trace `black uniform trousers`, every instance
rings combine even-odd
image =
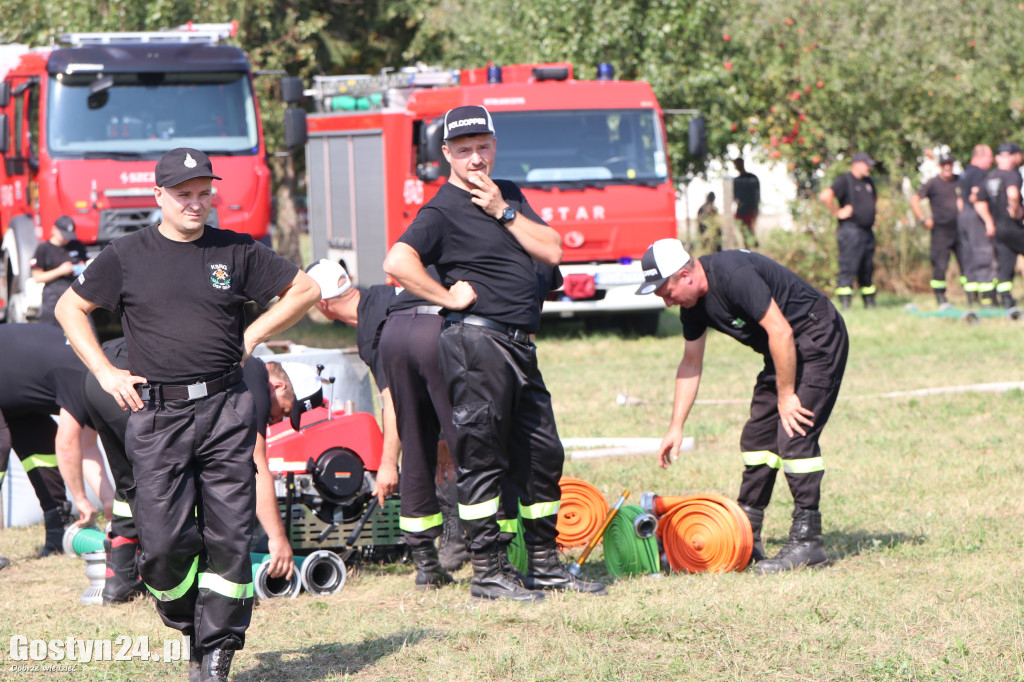
[[[243,381],[205,398],[192,401],[151,399],[143,410],[131,414],[125,439],[135,476],[135,519],[143,552],[140,573],[148,589],[157,598],[157,608],[165,624],[192,637],[198,649],[240,649],[244,644],[245,632],[251,620],[253,593],[250,551],[255,515],[255,471],[253,453],[257,436],[254,401]]]
[[[806,319],[794,326],[797,361],[796,392],[802,406],[813,412],[813,426],[805,428],[806,436],[795,433],[791,439],[786,433],[779,418],[775,368],[768,355],[764,370],[758,375],[750,407],[750,417],[743,430],[740,443],[745,466],[738,501],[742,504],[762,510],[769,504],[779,467],[783,468],[797,508],[817,510],[820,502],[820,485],[825,471],[818,440],[837,400],[850,346],[843,318],[829,301],[822,299],[812,310]]]
[[[63,504],[70,506],[65,493],[65,484],[59,470],[55,450],[57,425],[50,414],[34,414],[7,416],[8,422],[0,412],[0,483],[6,474],[10,452],[12,448],[19,458],[40,504],[42,511],[46,512]]]
[[[1012,291],[1014,275],[1018,255],[1024,255],[1024,228],[1018,223],[998,223],[994,242],[997,267],[997,275],[998,283],[996,288],[999,293],[1008,293]]]
[[[439,356],[452,408],[452,419],[455,429],[453,457],[458,467],[459,517],[466,531],[467,547],[472,553],[485,553],[494,549],[499,538],[498,516],[503,480],[507,478],[519,491],[519,508],[526,545],[536,547],[553,546],[557,534],[556,527],[561,490],[559,486],[564,460],[564,452],[557,434],[551,400],[537,365],[536,348],[530,340],[518,342],[502,331],[469,324],[446,322],[439,338]]]
[[[959,243],[957,226],[955,222],[941,224],[936,221],[931,232],[930,247],[930,258],[932,269],[931,289],[943,291],[946,289],[946,274],[951,254],[956,260],[959,268],[963,274],[965,265],[961,256],[961,251]]]
[[[397,427],[402,446],[402,473],[400,479],[400,524],[406,543],[413,549],[430,546],[440,534],[443,522],[435,482],[438,443],[441,432],[449,443],[454,442],[454,428],[451,421],[452,411],[438,357],[438,340],[443,319],[435,310],[425,310],[426,306],[391,312],[380,334],[379,350],[396,412]]]
[[[876,293],[872,283],[874,267],[875,237],[872,229],[861,227],[851,221],[841,221],[837,229],[838,255],[839,272],[836,295],[852,295],[855,277],[858,282],[862,296]]]
[[[961,241],[967,286],[964,290],[977,292],[984,297],[989,297],[994,288],[995,264],[992,240],[986,235],[984,222],[971,205],[965,205],[963,210],[958,214],[958,233]]]
[[[124,439],[130,412],[119,407],[113,396],[102,389],[92,372],[86,373],[83,386],[83,393],[87,410],[102,442],[107,461],[114,481],[115,491],[111,524],[111,541],[120,538],[130,541],[137,541],[138,536],[133,516],[135,483],[130,461],[125,450]]]

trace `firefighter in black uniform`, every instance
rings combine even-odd
[[[40,557],[62,552],[62,539],[65,526],[71,521],[71,506],[65,495],[65,480],[79,511],[78,525],[91,525],[98,512],[86,496],[83,472],[87,462],[86,478],[103,503],[109,517],[113,495],[103,468],[102,457],[95,445],[95,436],[81,393],[85,367],[71,349],[59,327],[39,324],[0,324],[0,409],[5,417],[11,445],[21,461],[43,510],[46,534]],[[0,450],[0,472],[6,472],[9,450]],[[58,423],[54,422],[51,415],[58,415]]]
[[[125,439],[136,483],[135,519],[144,554],[140,572],[166,625],[193,637],[195,656],[189,674],[215,680],[227,679],[234,651],[243,647],[252,612],[253,594],[250,548],[254,522],[255,490],[252,459],[257,437],[252,396],[243,380],[241,364],[258,344],[294,324],[320,296],[315,283],[302,271],[249,236],[207,226],[214,176],[209,158],[199,150],[179,147],[166,153],[156,165],[154,196],[161,209],[161,222],[115,241],[105,248],[58,302],[56,314],[75,350],[118,405],[132,410]],[[89,329],[89,312],[100,306],[121,311],[130,371],[114,368]],[[250,299],[266,307],[276,295],[280,300],[245,329],[243,306]]]
[[[93,374],[84,371],[85,378],[83,389],[85,403],[92,421],[100,435],[115,484],[115,494],[110,532],[104,543],[107,557],[107,573],[102,597],[104,605],[126,602],[145,589],[138,571],[139,541],[133,517],[135,483],[124,440],[130,412],[121,408],[111,396],[103,390]],[[280,363],[265,363],[258,358],[249,358],[243,367],[244,381],[251,389],[255,407],[255,420],[259,432],[253,458],[257,469],[257,498],[256,515],[267,536],[271,576],[290,578],[294,567],[292,551],[279,514],[271,476],[266,461],[266,426],[281,420],[290,411],[295,399],[291,381]],[[106,356],[117,369],[128,369],[128,357],[124,337],[105,342],[102,347]]]
[[[774,573],[802,566],[820,566],[828,562],[821,535],[820,488],[824,467],[818,441],[838,396],[848,354],[848,336],[841,316],[825,296],[791,271],[765,257],[745,251],[728,251],[692,259],[677,239],[655,241],[642,258],[645,280],[637,294],[657,293],[670,306],[679,304],[686,347],[677,374],[671,425],[660,446],[658,456],[663,469],[677,458],[685,422],[697,396],[708,328],[717,329],[764,355],[765,365],[754,386],[749,419],[742,432],[741,447],[745,468],[738,500],[750,520],[755,535],[755,572]],[[775,557],[766,560],[760,536],[764,516],[780,466],[784,471],[796,504],[788,542]]]
[[[933,270],[930,285],[939,305],[947,304],[946,272],[951,254],[956,258],[958,266],[963,274],[965,265],[961,256],[961,248],[958,242],[957,219],[962,203],[959,194],[959,176],[953,172],[954,158],[950,155],[944,154],[939,159],[940,173],[926,182],[910,200],[911,208],[917,218],[931,234],[930,247],[930,258]],[[921,199],[928,199],[932,217],[926,218],[921,206]]]
[[[497,145],[490,114],[481,106],[462,106],[445,113],[443,153],[451,166],[450,177],[388,253],[383,269],[415,295],[446,309],[439,341],[439,356],[453,413],[455,431],[452,454],[458,470],[459,517],[466,531],[473,567],[471,594],[478,599],[535,600],[543,596],[534,590],[551,589],[604,593],[604,585],[579,580],[570,574],[560,560],[555,541],[564,451],[557,435],[551,401],[536,363],[536,349],[530,338],[540,322],[535,259],[555,268],[562,257],[560,235],[542,222],[513,183],[490,179]],[[508,477],[518,486],[521,496],[519,506],[530,563],[524,586],[502,565],[498,518],[502,479]],[[443,285],[431,278],[424,266],[435,264]]]
[[[866,153],[859,152],[853,155],[850,171],[837,178],[831,186],[822,191],[819,198],[839,221],[837,231],[839,275],[835,293],[839,298],[843,309],[849,309],[852,298],[854,278],[858,280],[860,291],[865,307],[874,307],[876,288],[872,282],[874,266],[875,239],[873,227],[875,221],[876,191],[869,173],[876,162]]]
[[[29,264],[32,277],[34,281],[44,284],[38,321],[55,326],[59,326],[54,315],[55,306],[60,297],[70,286],[75,277],[84,269],[86,260],[86,250],[82,242],[77,239],[73,220],[68,215],[62,215],[56,219],[51,230],[51,236],[49,240],[39,244]]]
[[[962,205],[957,224],[962,256],[965,264],[965,288],[969,306],[981,303],[987,306],[994,305],[994,281],[995,272],[993,247],[991,241],[995,234],[995,225],[992,219],[987,202],[979,197],[987,173],[993,162],[992,149],[987,145],[976,145],[973,150],[971,160],[960,177],[960,193]]]
[[[1012,295],[1014,273],[1018,254],[1024,254],[1024,211],[1021,199],[1022,179],[1019,170],[1022,153],[1021,147],[1014,143],[1004,143],[998,147],[996,159],[997,168],[988,174],[978,195],[979,199],[986,201],[995,227],[994,247],[996,259],[996,291],[1001,305],[1007,309],[1015,306],[1016,302]]]

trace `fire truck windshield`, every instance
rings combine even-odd
[[[95,74],[57,74],[49,78],[49,112],[46,133],[47,148],[51,156],[66,158],[118,158],[133,157],[158,158],[164,151],[183,146],[197,148],[211,154],[256,154],[259,148],[256,112],[248,74],[241,72],[222,73],[147,73],[109,74],[98,80]]]
[[[498,140],[498,153],[492,174],[496,177],[512,180],[521,186],[605,186],[615,184],[662,184],[668,179],[668,168],[661,126],[655,111],[651,109],[607,109],[603,110],[582,110],[494,112],[493,117]]]

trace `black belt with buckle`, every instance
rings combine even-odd
[[[441,310],[441,306],[427,305],[421,305],[408,308],[395,310],[388,314],[391,315],[435,315],[439,314]]]
[[[143,401],[148,401],[153,398],[165,400],[196,400],[214,395],[227,388],[240,382],[243,377],[243,369],[236,364],[232,369],[214,378],[208,380],[185,385],[157,384],[146,384],[141,386],[139,390],[140,396]]]
[[[530,344],[530,334],[521,329],[500,323],[485,317],[475,315],[453,312],[448,312],[445,317],[445,327],[457,323],[483,327],[504,333],[514,342],[522,344]]]

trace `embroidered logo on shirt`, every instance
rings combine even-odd
[[[224,290],[230,289],[231,281],[231,277],[226,264],[210,264],[210,280],[211,284],[215,289]]]
[[[733,328],[738,330],[742,329],[746,326],[746,322],[740,318],[736,318],[729,323]]]

